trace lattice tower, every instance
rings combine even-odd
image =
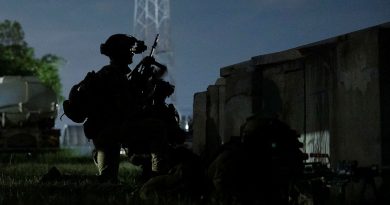
[[[155,52],[155,56],[156,60],[163,64],[167,65],[168,69],[168,73],[167,80],[171,83],[175,85],[174,80],[172,76],[174,60],[173,59],[173,53],[171,45],[170,32],[170,0],[135,0],[134,13],[134,18],[133,31],[135,36],[139,39],[144,40],[149,49],[152,45],[157,33],[159,34],[159,38],[158,45]],[[175,93],[170,98],[171,101],[175,102]],[[150,52],[144,52],[144,55],[148,55]]]

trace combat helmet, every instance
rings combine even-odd
[[[101,44],[100,46],[100,50],[101,54],[111,57],[120,55],[125,52],[129,51],[134,53],[137,54],[144,52],[147,48],[144,43],[144,41],[141,41],[132,36],[124,34],[114,34],[107,39],[106,42]]]

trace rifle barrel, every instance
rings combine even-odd
[[[159,38],[159,34],[157,34],[154,41],[152,48],[150,52],[150,55],[148,56],[152,57],[154,54],[155,49],[157,46],[158,40]]]

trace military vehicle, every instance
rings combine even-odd
[[[0,78],[0,152],[9,151],[25,151],[48,150],[59,149],[59,142],[60,130],[54,128],[55,121],[58,111],[58,101],[56,93],[51,89],[47,87],[34,76],[4,76]]]

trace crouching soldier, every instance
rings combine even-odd
[[[131,71],[128,65],[132,63],[133,54],[139,54],[146,50],[144,43],[131,36],[123,34],[116,34],[109,37],[100,47],[101,54],[105,55],[109,57],[110,63],[102,68],[94,74],[93,81],[93,88],[89,92],[89,104],[86,109],[88,109],[88,116],[84,126],[85,135],[92,140],[95,147],[93,154],[93,158],[97,166],[99,173],[99,180],[103,182],[118,182],[118,171],[120,159],[120,155],[121,143],[119,130],[124,121],[130,116],[134,114],[133,107],[134,100],[131,92],[129,92],[128,80],[127,76]]]
[[[220,199],[228,201],[235,200],[245,204],[288,204],[288,188],[290,180],[299,175],[303,169],[303,161],[305,156],[300,149],[302,145],[298,140],[299,135],[286,124],[277,119],[268,118],[264,118],[255,115],[247,119],[241,129],[241,142],[236,142],[229,146],[213,161],[208,170],[208,174]]]
[[[159,63],[153,58],[152,54],[157,41],[155,41],[150,56],[145,57],[129,76],[129,85],[136,96],[138,113],[136,117],[130,118],[123,130],[123,134],[131,159],[135,159],[132,162],[143,166],[143,177],[147,179],[155,175],[166,174],[170,166],[167,157],[168,149],[176,144],[184,143],[184,134],[179,126],[179,116],[174,106],[165,102],[168,97],[174,93],[174,86],[162,79],[167,70],[166,66]],[[141,155],[141,160],[135,160],[140,158]]]
[[[130,158],[132,159],[131,163],[138,165],[142,165],[143,169],[143,178],[147,179],[153,176],[167,173],[171,165],[169,154],[170,149],[183,144],[185,140],[185,132],[179,127],[179,118],[176,110],[172,104],[167,105],[164,99],[173,93],[173,86],[167,82],[160,80],[155,83],[153,92],[150,96],[150,100],[143,104],[144,105],[139,116],[129,120],[124,127],[123,132],[125,140],[125,145],[128,149]]]

